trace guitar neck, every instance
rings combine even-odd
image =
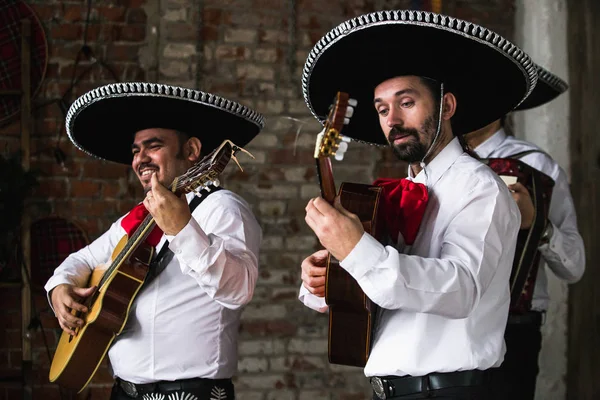
[[[99,288],[109,279],[113,271],[118,268],[122,261],[130,255],[148,236],[156,224],[150,212],[141,223],[132,236],[128,239],[126,244],[119,254],[113,261],[110,266],[104,274],[98,285]]]
[[[333,204],[337,193],[334,180],[331,161],[329,157],[317,157],[316,160],[317,172],[321,191],[321,195],[325,200],[331,204]]]

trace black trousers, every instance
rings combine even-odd
[[[179,400],[183,399],[188,400],[235,400],[234,387],[230,381],[216,385],[211,384],[211,380],[207,380],[207,384],[191,387],[185,387],[181,390],[167,391],[158,389],[151,394],[139,395],[136,397],[130,397],[116,381],[112,389],[110,400],[152,400],[156,399],[173,400]]]
[[[507,349],[504,361],[501,366],[490,370],[490,389],[488,397],[491,400],[534,400],[536,381],[539,370],[538,359],[541,347],[541,328],[542,314],[537,312],[538,316],[528,323],[510,323],[510,318],[505,333],[505,338]]]
[[[442,400],[488,400],[485,396],[486,391],[485,387],[474,386],[472,387],[458,387],[442,389],[428,392],[430,394],[415,394],[403,396],[397,396],[390,398],[392,399],[413,400],[431,398]],[[373,400],[380,400],[374,393],[373,395]]]

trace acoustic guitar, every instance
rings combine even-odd
[[[330,363],[361,367],[365,366],[371,349],[372,333],[378,306],[366,296],[354,278],[340,266],[338,261],[330,254],[327,259],[325,300],[329,307],[328,359]],[[349,123],[356,101],[349,98],[348,93],[338,92],[332,106],[323,131],[318,135],[314,154],[322,197],[332,205],[336,196],[336,190],[330,157],[335,155],[336,159],[341,159],[347,147],[348,138],[341,136],[343,125]],[[381,241],[383,236],[383,225],[380,229],[377,223],[377,214],[383,189],[378,186],[344,182],[340,185],[339,194],[342,206],[359,217],[366,232]]]
[[[96,292],[86,300],[85,305],[89,311],[84,314],[78,313],[84,320],[83,326],[75,329],[75,335],[71,335],[63,331],[58,344],[50,369],[49,379],[63,387],[81,392],[91,380],[115,338],[120,334],[126,323],[131,306],[145,280],[155,249],[144,241],[155,226],[155,221],[149,213],[130,238],[126,234],[117,245],[112,254],[110,265],[106,268],[100,267],[95,268],[89,280],[88,287],[97,286]],[[216,149],[193,166],[184,174],[174,179],[169,189],[178,196],[193,191],[197,192],[210,184],[219,186],[218,177],[232,158],[238,164],[235,154],[240,151],[250,154],[227,139]]]

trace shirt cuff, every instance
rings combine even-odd
[[[309,292],[302,283],[299,293],[298,299],[306,306],[314,310],[319,312],[324,313],[328,310],[328,306],[325,301],[325,298],[316,296]]]
[[[365,232],[357,244],[344,260],[340,262],[340,265],[357,280],[358,280],[362,277],[377,264],[381,261],[382,255],[385,251],[385,247],[371,235]]]
[[[59,285],[64,284],[68,284],[73,285],[74,283],[64,276],[59,275],[55,275],[50,278],[47,282],[44,287],[47,293],[47,299],[50,307],[56,316],[55,310],[54,310],[51,298],[51,291]]]
[[[540,252],[545,259],[554,259],[561,260],[564,265],[569,261],[563,251],[564,245],[563,247],[564,240],[563,236],[560,230],[551,222],[549,222],[552,226],[553,230],[552,235],[548,243],[546,243],[539,247]]]

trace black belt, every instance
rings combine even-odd
[[[399,377],[395,376],[375,377],[371,377],[371,384],[376,395],[383,400],[399,396],[421,393],[427,395],[430,391],[454,387],[478,386],[484,383],[485,372],[480,370],[471,370],[448,373],[433,373],[423,376],[407,376]]]
[[[542,325],[544,320],[545,312],[535,311],[530,311],[523,314],[509,314],[508,319],[508,324],[514,325],[517,324],[521,325],[524,324],[531,324]]]
[[[162,381],[144,384],[135,384],[116,377],[116,382],[127,395],[133,398],[147,394],[157,393],[168,394],[168,393],[180,390],[195,390],[207,387],[211,387],[216,385],[223,386],[231,385],[232,383],[231,379],[212,379],[200,378],[186,379],[174,381]]]

